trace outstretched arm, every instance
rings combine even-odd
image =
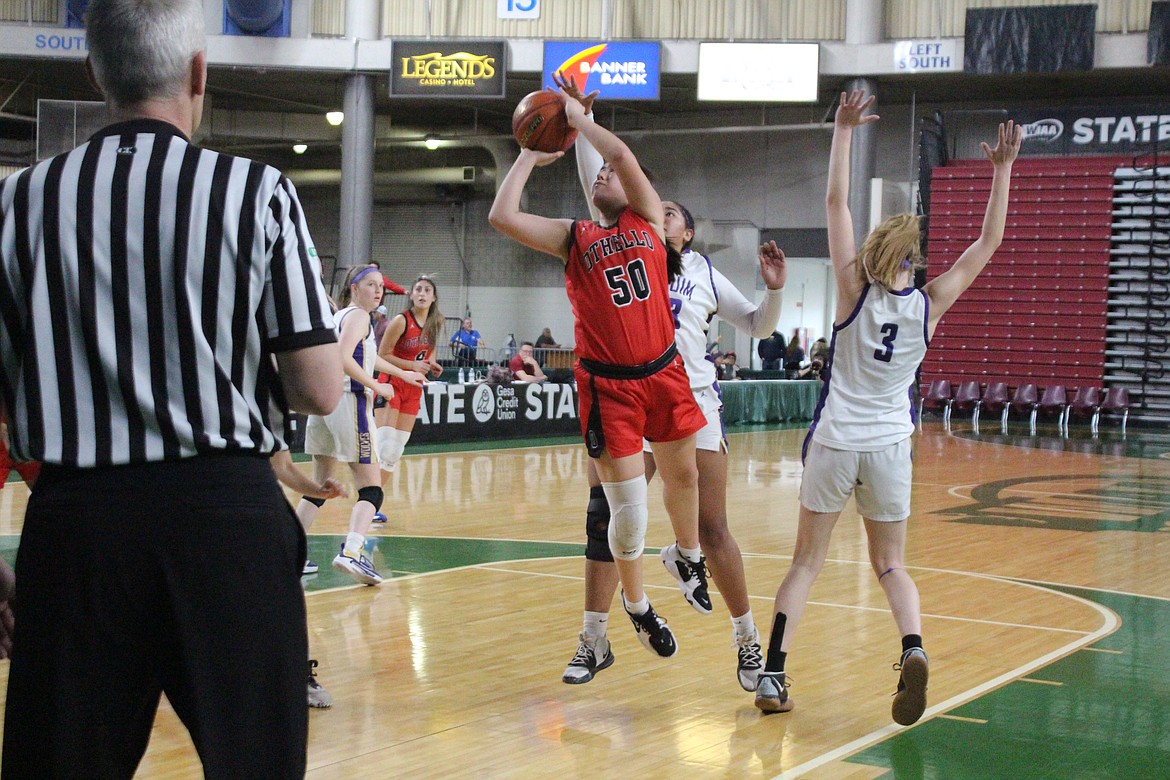
[[[610,131],[586,117],[583,105],[566,93],[566,105],[565,110],[570,126],[579,131],[579,138],[584,137],[611,167],[620,180],[630,208],[653,226],[660,239],[664,239],[664,212],[660,197],[641,168],[635,156],[626,144]]]
[[[579,180],[593,221],[598,221],[601,215],[592,201],[592,185],[605,161],[585,136],[579,134],[574,146]],[[553,80],[570,98],[578,101],[582,106],[586,120],[593,121],[592,106],[600,91],[595,91],[587,95],[582,93],[573,76],[558,72],[553,74]]]
[[[531,248],[559,258],[565,264],[568,259],[568,248],[573,221],[565,219],[552,219],[523,212],[520,207],[521,196],[533,168],[548,164],[563,156],[562,151],[553,154],[523,149],[501,184],[489,215],[489,222],[499,232]]]
[[[787,276],[785,253],[776,246],[774,240],[760,246],[759,257],[761,275],[767,287],[763,301],[758,305],[752,303],[716,269],[712,269],[718,301],[716,314],[723,320],[728,322],[738,329],[760,339],[768,337],[775,328],[781,312],[782,292]]]
[[[848,195],[850,176],[850,158],[853,129],[876,121],[880,118],[874,114],[863,116],[876,100],[873,95],[866,97],[864,90],[856,90],[850,93],[842,93],[836,115],[830,157],[826,196],[826,208],[829,248],[838,290],[836,322],[843,321],[852,310],[863,287],[853,266],[856,255],[853,220],[848,206]]]
[[[1005,124],[999,124],[997,144],[993,150],[986,142],[981,144],[984,154],[993,166],[993,179],[980,237],[965,250],[952,267],[927,284],[924,289],[930,303],[930,321],[928,325],[928,336],[932,335],[940,319],[982,271],[1002,241],[1006,220],[1012,165],[1018,155],[1022,141],[1022,128],[1010,120]]]

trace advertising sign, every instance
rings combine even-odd
[[[775,102],[816,102],[819,67],[819,45],[815,43],[714,43],[702,42],[699,49],[698,100],[705,101]]]
[[[433,442],[483,440],[561,435],[580,435],[576,388],[570,384],[545,383],[473,384],[446,384],[437,382],[425,384],[415,428],[411,437],[411,442]]]
[[[894,67],[898,73],[940,72],[961,70],[962,64],[957,58],[957,41],[952,38],[926,41],[900,41],[894,44]]]
[[[1170,147],[1170,105],[1160,106],[1140,105],[1134,106],[1033,109],[1009,111],[1008,116],[1024,127],[1024,140],[1020,152],[1024,155],[1098,154],[1139,154]]]
[[[467,97],[500,98],[504,97],[506,64],[504,41],[439,40],[435,41],[394,41],[391,48],[392,58],[389,92],[390,96],[431,97]]]
[[[637,42],[544,41],[543,86],[556,88],[551,75],[559,71],[573,76],[579,88],[586,94],[594,90],[600,90],[602,100],[658,100],[660,87],[660,47],[659,43]]]

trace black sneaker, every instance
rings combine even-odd
[[[780,713],[792,711],[795,703],[787,691],[790,683],[784,672],[769,672],[765,671],[759,673],[757,682],[755,702],[756,707],[766,713]]]
[[[762,649],[758,629],[755,629],[750,635],[743,637],[736,637],[735,642],[738,658],[737,675],[739,683],[745,691],[751,692],[756,690],[758,678],[764,666]]]
[[[709,596],[706,578],[705,559],[700,559],[698,563],[689,561],[679,552],[677,542],[661,550],[659,556],[668,572],[675,580],[686,601],[697,611],[703,614],[712,614],[712,604]]]
[[[678,649],[676,640],[665,619],[659,617],[651,606],[644,615],[636,615],[631,613],[623,591],[622,596],[623,606],[635,627],[637,638],[646,649],[661,657],[669,657],[674,655]]]
[[[591,681],[597,672],[607,668],[613,664],[614,658],[608,639],[604,637],[593,640],[583,633],[579,637],[580,643],[574,656],[566,668],[562,678],[563,682],[569,684],[582,684]],[[599,654],[602,656],[600,662],[597,658]]]
[[[929,663],[923,648],[911,648],[903,653],[899,663],[894,664],[893,669],[901,672],[892,707],[892,716],[894,721],[900,725],[906,726],[911,725],[920,719],[926,707],[926,697]]]

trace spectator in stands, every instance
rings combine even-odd
[[[717,380],[721,381],[728,381],[737,379],[736,353],[732,350],[720,356],[716,361]]]
[[[548,378],[534,357],[534,343],[525,341],[520,347],[518,352],[509,362],[509,368],[512,373],[513,380],[529,383],[546,381]]]
[[[810,365],[800,369],[797,374],[797,378],[802,379],[823,379],[823,373],[825,365],[825,360],[822,354],[811,359]]]
[[[774,331],[772,335],[758,342],[757,352],[762,361],[762,370],[777,370],[781,369],[785,355],[785,342],[783,337],[778,331]]]
[[[543,329],[543,330],[541,335],[536,339],[535,346],[538,349],[560,349],[562,345],[556,342],[551,335],[551,329],[547,327]]]
[[[810,361],[815,360],[819,357],[823,363],[827,362],[827,358],[829,350],[829,346],[827,340],[823,337],[815,340],[811,346],[808,355]]]
[[[463,319],[461,328],[451,338],[449,343],[457,360],[458,367],[471,367],[476,364],[477,354],[477,348],[482,345],[482,339],[480,333],[472,327],[472,321],[469,317]]]
[[[794,333],[788,344],[784,354],[783,365],[784,369],[790,378],[794,378],[797,374],[805,358],[805,354],[804,350],[801,346],[798,335]]]

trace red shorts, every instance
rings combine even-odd
[[[41,464],[37,462],[16,462],[11,459],[6,447],[0,444],[0,489],[2,489],[14,467],[27,485],[31,487],[39,475]]]
[[[395,376],[390,376],[390,383],[394,389],[394,395],[389,402],[390,407],[397,410],[402,414],[417,415],[420,409],[422,388],[407,383],[403,380]]]
[[[695,400],[681,359],[677,357],[667,367],[645,379],[609,379],[592,376],[578,364],[574,368],[578,389],[580,422],[583,436],[587,435],[588,422],[593,408],[593,394],[590,389],[590,381],[594,383],[599,408],[605,448],[611,458],[619,458],[643,452],[643,438],[652,441],[674,441],[693,435],[706,425],[706,418]]]

